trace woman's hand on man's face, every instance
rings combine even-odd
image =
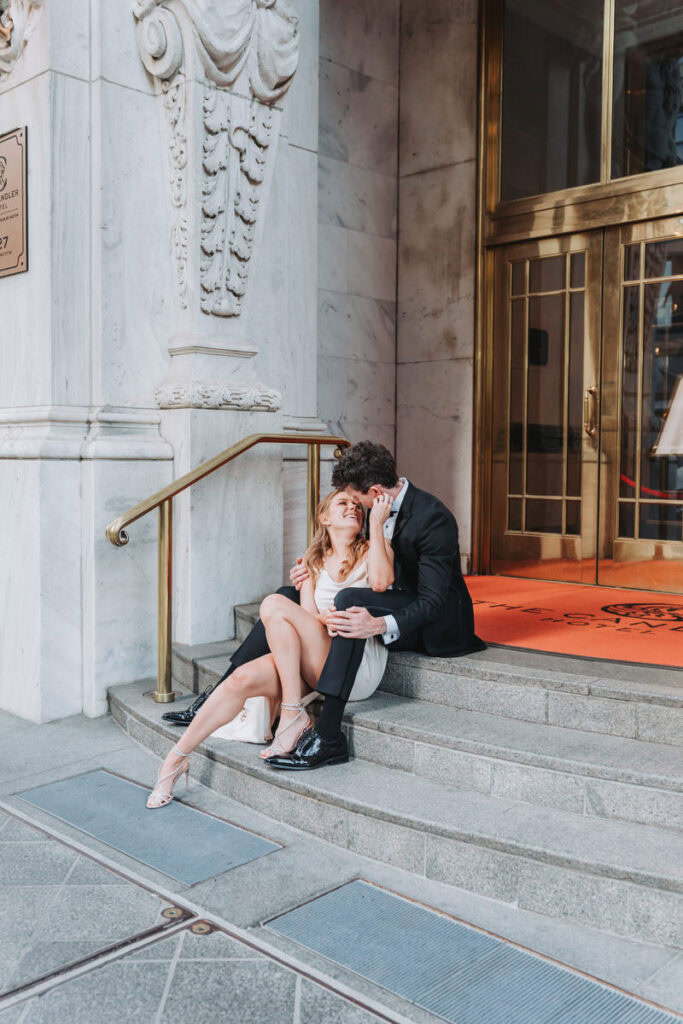
[[[370,514],[370,523],[382,526],[389,517],[392,509],[393,501],[390,495],[383,494],[374,499]]]

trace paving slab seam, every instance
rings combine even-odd
[[[53,894],[50,903],[54,905],[57,903],[67,884],[69,879],[75,868],[77,863],[77,858],[74,858],[73,862],[63,878],[61,883]],[[33,939],[36,929],[39,926],[36,924],[30,933],[27,941],[30,943]]]
[[[295,991],[293,1019],[293,1024],[300,1024],[301,1000],[301,977],[297,976]]]
[[[36,823],[32,817],[0,799],[0,809],[10,816],[38,830],[67,847],[83,855],[147,891],[186,911],[194,917],[200,917],[223,931],[230,937],[257,951],[273,961],[361,1008],[369,1011],[390,1024],[414,1024],[411,1019],[358,992],[346,984],[333,979],[258,936],[230,922],[187,899],[185,895],[180,896],[160,885],[153,885],[141,875],[92,850],[84,844],[42,824]],[[0,1002],[4,1009],[10,1005]],[[90,971],[98,965],[91,965]],[[86,973],[85,967],[80,973]]]
[[[137,936],[131,936],[111,946],[95,952],[82,959],[54,970],[47,975],[26,983],[0,996],[0,1011],[34,998],[58,986],[75,979],[107,964],[120,959],[126,955],[153,945],[161,938],[166,939],[187,928],[195,916],[187,914],[181,921],[161,925]]]
[[[172,958],[169,965],[164,988],[154,1020],[154,1024],[159,1024],[168,999],[176,968],[180,958],[184,937],[184,933],[178,942]]]

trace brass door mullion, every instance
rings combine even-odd
[[[485,168],[485,194],[483,198],[486,211],[491,213],[496,207],[500,198],[501,167],[502,111],[503,19],[504,15],[504,0],[486,0],[482,34],[482,58],[484,107],[481,125],[483,132]]]
[[[500,114],[501,104],[501,69],[502,59],[501,20],[502,0],[484,0],[479,25],[478,149],[477,186],[477,252],[475,308],[476,351],[474,375],[475,399],[475,427],[473,434],[474,487],[473,491],[472,572],[485,572],[490,569],[492,502],[491,480],[492,476],[493,422],[492,402],[493,388],[493,302],[495,267],[495,253],[485,247],[487,213],[494,209],[498,199]]]
[[[603,43],[602,103],[601,134],[601,170],[600,183],[607,183],[611,177],[612,121],[614,42],[615,6],[616,0],[604,0]]]
[[[505,516],[506,531],[510,530],[509,514],[510,502],[510,473],[511,433],[511,404],[512,382],[512,293],[512,263],[506,260],[506,299],[505,303],[506,315],[507,378],[507,410],[506,465],[506,490],[507,494]]]
[[[569,370],[570,320],[571,309],[570,280],[571,252],[565,254],[565,291],[564,314],[564,355],[563,378],[563,440],[562,463],[562,535],[566,535],[567,485],[568,430],[569,422],[568,408]]]
[[[529,262],[527,258],[524,262],[524,384],[522,402],[522,408],[524,412],[522,420],[522,496],[522,534],[526,533],[526,451],[528,419],[528,410],[527,406],[528,398],[528,294]]]
[[[641,443],[643,390],[644,340],[644,283],[643,276],[645,271],[644,258],[644,242],[640,242],[640,279],[638,284],[639,292],[639,308],[637,354],[637,397],[635,451],[636,458],[635,475],[635,496],[636,502],[635,509],[634,538],[639,540],[640,502],[641,470]]]
[[[627,284],[624,280],[626,260],[625,255],[625,248],[621,241],[620,236],[616,238],[619,251],[618,266],[619,270],[618,281],[619,288],[617,358],[616,407],[617,422],[616,441],[616,462],[614,471],[616,479],[612,518],[613,518],[613,538],[619,537],[619,521],[621,505],[621,483],[622,449],[624,426],[623,408],[624,404],[623,384],[624,378],[625,336],[625,300]],[[602,303],[606,301],[605,295]],[[610,237],[608,233],[606,240]]]

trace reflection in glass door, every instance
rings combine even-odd
[[[605,474],[603,491],[605,500],[599,563],[599,583],[682,593],[683,587],[683,223],[678,218],[613,229],[606,233],[604,300],[603,372],[605,399],[601,441]]]
[[[601,295],[601,232],[511,246],[498,250],[495,282],[493,448],[491,571],[499,573],[580,582],[596,583],[597,521],[600,309]]]
[[[683,217],[583,234],[508,246],[497,249],[494,299],[491,530],[491,572],[517,576],[683,593]]]

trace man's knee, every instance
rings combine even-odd
[[[299,604],[299,593],[294,586],[287,585],[279,588],[276,592],[277,595],[283,596]]]
[[[344,588],[335,595],[334,602],[335,607],[339,610],[346,610],[352,607],[364,605],[367,594],[367,588]]]

